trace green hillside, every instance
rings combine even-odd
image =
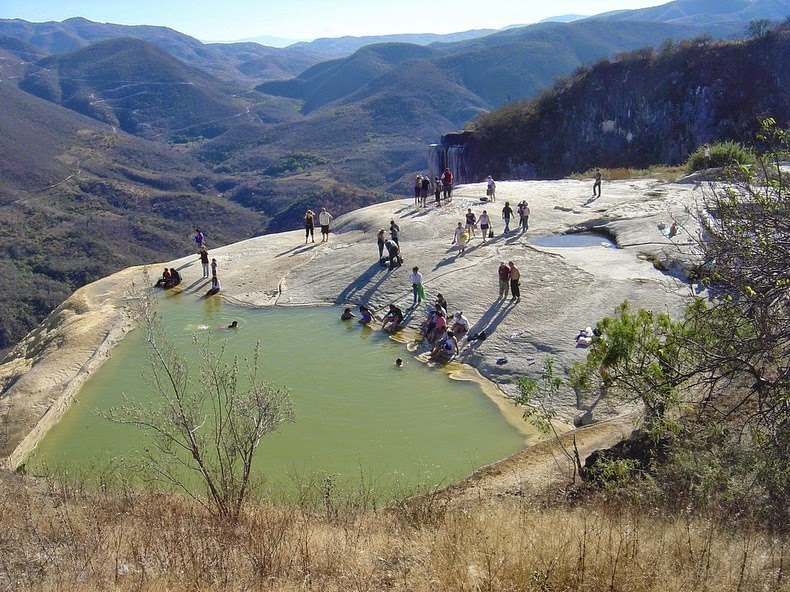
[[[679,165],[703,143],[727,140],[752,143],[761,117],[773,117],[780,126],[787,126],[790,113],[790,29],[783,25],[771,33],[748,42],[715,42],[703,40],[676,45],[666,44],[661,51],[642,50],[581,70],[535,100],[516,103],[483,116],[470,127],[475,130],[465,149],[465,159],[478,179],[492,173],[498,178],[555,178],[599,166],[644,168],[658,164]]]

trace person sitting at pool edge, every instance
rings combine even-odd
[[[389,304],[389,310],[385,316],[381,328],[382,330],[387,329],[391,331],[397,330],[403,321],[404,317],[402,310],[394,304]]]
[[[221,287],[220,282],[217,276],[213,276],[211,283],[211,288],[207,292],[205,297],[209,297],[215,295],[220,291]]]
[[[433,358],[451,359],[459,354],[458,341],[452,331],[446,331],[443,337],[437,341],[433,348],[432,348],[430,356]]]
[[[361,317],[358,322],[366,325],[374,320],[373,314],[370,309],[363,305],[359,305],[359,310]]]

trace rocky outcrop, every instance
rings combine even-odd
[[[482,118],[474,134],[463,142],[465,158],[474,180],[481,181],[488,173],[500,178],[555,178],[597,167],[623,167],[646,168],[652,165],[679,165],[704,143],[729,140],[752,145],[762,117],[772,116],[780,127],[787,127],[790,107],[790,30],[772,32],[761,38],[739,43],[687,42],[667,46],[659,52],[649,49],[641,50],[578,72],[573,77],[532,103],[509,105]]]
[[[324,304],[353,305],[365,303],[379,315],[393,301],[407,311],[408,328],[402,335],[413,355],[422,360],[426,354],[411,339],[438,291],[446,297],[451,311],[462,310],[472,324],[471,334],[486,330],[487,340],[464,342],[457,363],[474,366],[507,396],[514,396],[520,376],[540,377],[543,363],[550,355],[560,376],[586,354],[573,340],[580,330],[613,313],[614,306],[627,299],[638,307],[679,312],[690,291],[677,277],[658,270],[656,260],[679,270],[690,261],[689,240],[695,230],[684,209],[696,199],[694,184],[667,184],[652,180],[632,180],[604,183],[603,196],[591,201],[591,182],[566,180],[551,182],[498,182],[496,203],[484,203],[485,184],[459,185],[450,204],[421,210],[414,207],[412,198],[378,204],[337,217],[329,243],[304,243],[303,230],[263,236],[212,250],[222,269],[222,298],[232,302],[253,306]],[[82,288],[16,347],[0,367],[0,416],[7,419],[5,454],[15,467],[66,408],[81,382],[97,368],[129,327],[128,286],[143,279],[141,268],[131,268]],[[583,413],[587,424],[624,411],[603,401],[580,401],[566,384],[558,400],[547,402],[569,423]],[[615,239],[619,249],[600,246],[565,248],[538,247],[530,243],[531,237],[563,233],[582,228],[599,229]],[[485,243],[474,237],[462,256],[451,243],[453,230],[469,207],[478,215],[487,209],[496,236]],[[400,224],[404,267],[389,271],[379,265],[375,234],[392,220]],[[498,299],[497,271],[500,261],[514,261],[522,273],[521,302]],[[507,200],[512,204],[526,199],[531,209],[529,232],[504,234],[499,212]],[[414,265],[424,274],[427,302],[412,310],[409,274]],[[186,281],[201,277],[200,260],[192,254],[166,264],[181,269]],[[657,228],[676,219],[682,223],[682,232],[670,240]]]

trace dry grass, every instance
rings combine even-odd
[[[538,509],[516,500],[457,507],[398,508],[382,512],[347,513],[331,516],[298,508],[251,507],[237,525],[221,525],[181,498],[129,491],[121,494],[87,493],[7,475],[0,484],[0,590],[352,590],[356,591],[393,590],[427,591],[444,590],[585,590],[671,591],[784,590],[786,585],[787,539],[747,529],[735,532],[714,521],[685,517],[652,517],[622,506]]]

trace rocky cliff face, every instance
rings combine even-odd
[[[692,42],[666,47],[659,52],[648,49],[634,52],[613,62],[605,61],[588,70],[579,72],[533,102],[513,104],[480,119],[473,134],[464,141],[465,159],[476,181],[491,173],[497,178],[553,178],[597,167],[646,167],[657,164],[679,165],[703,143],[726,140],[752,143],[759,118],[771,116],[782,126],[787,126],[790,104],[790,30],[778,30],[753,41],[733,43]]]

